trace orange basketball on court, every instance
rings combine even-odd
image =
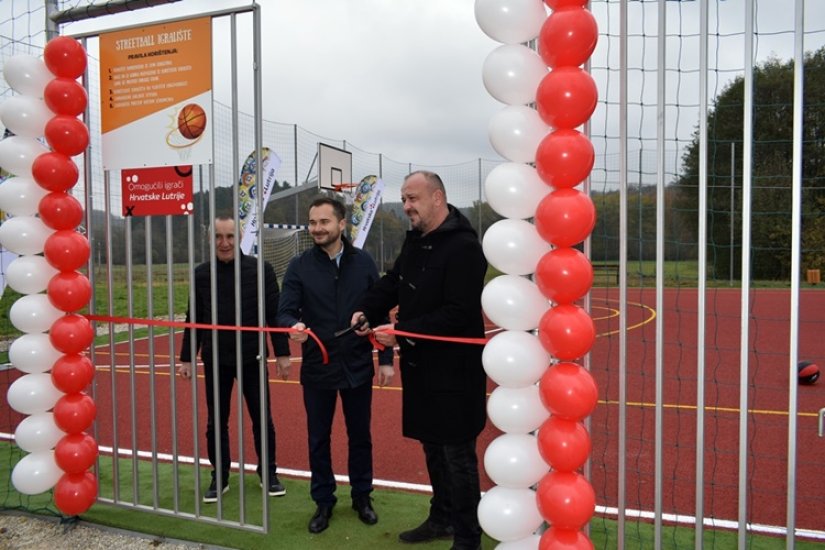
[[[204,131],[206,124],[206,115],[202,107],[197,104],[192,103],[184,106],[180,111],[178,115],[178,128],[182,136],[188,139],[197,139]]]

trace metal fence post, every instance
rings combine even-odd
[[[478,205],[477,210],[478,214],[478,234],[480,240],[483,234],[482,219],[482,163],[482,159],[478,157]]]

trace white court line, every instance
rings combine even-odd
[[[406,490],[423,493],[432,493],[432,486],[423,484],[417,484],[399,481],[377,479],[372,481],[374,486]],[[747,532],[775,536],[779,535],[783,536],[787,534],[787,528],[782,526],[775,526],[760,524],[748,524]],[[703,524],[708,527],[729,530],[737,530],[739,525],[737,521],[705,518]],[[676,514],[662,514],[662,520],[681,525],[695,525],[696,517]],[[825,531],[802,529],[795,529],[795,535],[809,539],[825,541]],[[308,471],[293,469],[279,468],[277,473],[292,477],[309,479],[312,475]],[[648,520],[653,520],[655,516],[654,512],[629,509],[625,509],[625,514],[630,517]],[[137,451],[138,458],[150,459],[155,455],[160,460],[167,462],[172,462],[173,456],[166,453],[158,453],[154,455],[149,451]],[[612,507],[596,506],[595,513],[611,517],[618,517],[618,508]],[[132,457],[134,453],[129,449],[119,448],[118,455],[122,457]],[[189,456],[178,456],[178,461],[187,464],[194,464],[194,458]],[[335,474],[335,480],[344,483],[350,482],[348,476]],[[99,446],[100,453],[112,455],[112,447]],[[14,435],[0,432],[0,439],[14,441]],[[256,472],[257,464],[246,464],[244,470],[250,472]],[[210,467],[207,459],[201,458],[199,462],[201,466]],[[240,465],[236,462],[232,462],[232,467],[238,469]]]
[[[407,490],[425,493],[432,493],[432,486],[399,481],[380,480],[373,480],[373,485],[382,487]],[[137,451],[137,457],[150,460],[154,457],[162,461],[172,463],[173,455],[166,453],[152,453],[148,451]],[[278,467],[278,474],[299,478],[310,478],[312,472]],[[194,464],[194,457],[179,455],[176,461],[187,464]],[[128,458],[133,456],[131,449],[119,448],[118,456]],[[113,451],[112,447],[102,445],[98,447],[101,454],[112,455]],[[14,434],[0,432],[0,440],[14,441]],[[257,464],[247,463],[244,467],[245,471],[256,473]],[[346,483],[350,482],[348,476],[335,474],[336,481]],[[210,467],[208,459],[201,458],[199,462],[201,466]],[[234,460],[231,467],[237,470],[241,466]]]

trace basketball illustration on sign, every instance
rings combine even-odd
[[[179,113],[177,119],[178,129],[184,137],[191,140],[196,139],[202,134],[206,126],[206,115],[202,107],[195,103],[191,103],[184,106]]]
[[[172,127],[167,135],[166,140],[167,144],[172,148],[181,149],[190,147],[197,143],[203,135],[207,122],[206,112],[201,106],[196,103],[188,103],[181,108],[173,117]]]

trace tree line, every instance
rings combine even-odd
[[[787,280],[790,276],[791,235],[793,62],[772,59],[754,68],[751,216],[751,276],[765,280]],[[706,217],[708,232],[708,271],[710,278],[737,279],[741,276],[742,239],[744,80],[740,76],[721,91],[708,114],[708,207]],[[802,155],[802,269],[825,268],[825,48],[805,55]],[[684,151],[680,174],[665,186],[665,261],[690,261],[698,258],[699,196],[699,130]],[[654,260],[656,248],[656,187],[641,185],[629,190],[627,210],[629,260]],[[112,218],[112,262],[118,264],[125,263],[127,232],[131,233],[132,262],[145,264],[147,247],[156,263],[167,261],[166,223],[161,217],[152,221],[150,244],[146,247],[146,218]],[[377,213],[365,247],[385,271],[399,252],[409,223],[399,202],[384,202]],[[620,198],[618,191],[592,192],[598,218],[590,241],[593,261],[618,262]],[[311,190],[268,203],[264,215],[264,223],[294,222],[297,217],[304,224],[309,204],[318,192]],[[205,261],[209,250],[209,191],[195,193],[192,220],[194,231],[193,262]],[[176,216],[171,219],[171,260],[176,263],[188,261],[188,216]],[[462,210],[480,234],[500,218],[487,203],[477,201]],[[95,212],[92,231],[93,255],[105,261],[103,213]],[[232,210],[232,188],[216,188],[214,197],[217,210]],[[276,182],[273,193],[291,188],[289,182]]]

